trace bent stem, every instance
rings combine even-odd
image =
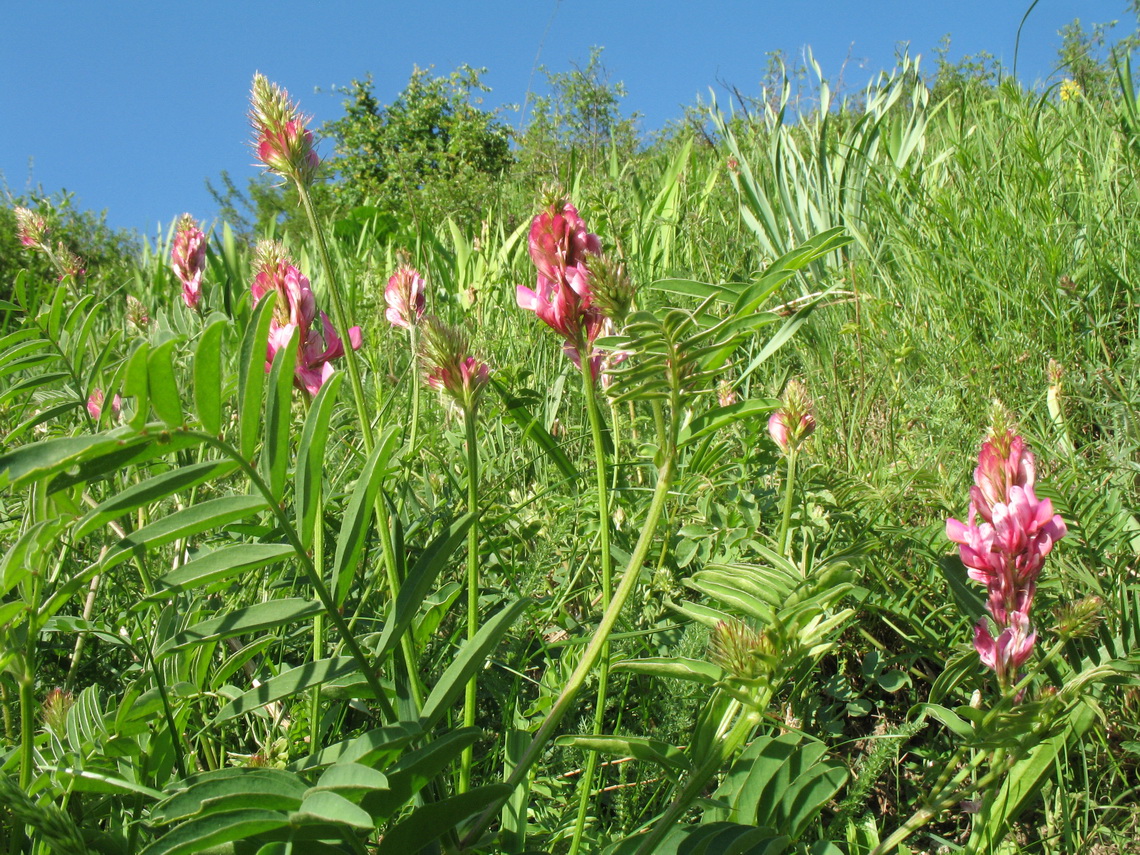
[[[604,613],[609,607],[612,593],[612,566],[609,537],[610,518],[605,453],[601,418],[590,360],[584,354],[581,360],[581,371],[594,448],[599,523],[599,542],[601,555],[602,607]],[[579,803],[569,855],[577,855],[580,847],[597,766],[597,751],[588,750],[584,772],[579,783]],[[599,682],[592,734],[599,737],[603,727],[610,666],[610,645],[607,631],[600,651]],[[585,354],[585,349],[580,349],[580,353]]]
[[[586,677],[601,657],[601,653],[623,607],[635,587],[658,526],[675,474],[675,449],[671,444],[658,470],[657,483],[641,533],[615,591],[609,607],[603,614],[596,631],[564,688],[507,780],[508,794],[495,800],[480,815],[462,841],[461,848],[465,849],[477,841],[508,799],[524,781],[564,717],[573,705]]]
[[[468,530],[467,591],[467,640],[471,643],[479,630],[478,596],[479,592],[479,554],[478,521],[477,516]],[[478,513],[478,486],[479,468],[478,449],[476,443],[476,420],[475,407],[471,406],[464,413],[467,449],[468,483],[468,509],[473,515]],[[464,710],[464,727],[472,727],[475,723],[475,710],[477,694],[477,676],[473,674],[466,686]],[[460,773],[459,794],[469,791],[473,756],[473,745],[468,745],[462,753]]]

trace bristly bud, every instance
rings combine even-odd
[[[420,356],[426,383],[449,396],[467,418],[474,417],[483,391],[489,381],[489,366],[472,354],[468,337],[460,328],[448,324],[433,316],[428,316],[424,325]]]
[[[149,323],[149,318],[148,311],[144,304],[132,295],[128,295],[126,301],[126,320],[140,331],[143,331]]]
[[[1057,623],[1055,632],[1062,638],[1066,640],[1090,635],[1103,618],[1102,610],[1104,603],[1101,597],[1093,595],[1063,605],[1058,608],[1056,614]]]
[[[182,297],[187,307],[196,311],[201,298],[201,281],[205,268],[207,244],[207,239],[194,218],[189,213],[181,215],[176,228],[176,233],[172,248],[171,259],[173,269],[182,284]]]
[[[999,456],[1006,457],[1010,456],[1011,444],[1018,431],[1016,423],[1011,414],[1000,400],[994,398],[990,407],[990,420],[986,441],[990,443]]]
[[[784,393],[782,406],[771,414],[768,426],[770,436],[784,454],[798,449],[814,432],[816,424],[812,413],[813,403],[801,381],[794,379],[788,383]]]
[[[592,305],[614,324],[615,328],[620,329],[632,310],[636,289],[629,277],[623,264],[604,255],[600,255],[589,262],[591,277]]]
[[[41,711],[44,724],[49,730],[57,736],[62,736],[66,734],[66,721],[68,712],[75,702],[72,694],[57,687],[50,690],[44,699]]]
[[[48,230],[44,218],[40,215],[25,207],[18,206],[14,208],[17,224],[17,234],[22,245],[34,248],[47,249],[44,241]]]
[[[717,392],[718,402],[720,406],[725,407],[735,404],[738,400],[738,396],[727,378],[721,378],[718,383]]]
[[[747,681],[754,680],[768,672],[772,652],[770,640],[747,625],[737,620],[719,621],[714,627],[711,635],[709,657],[712,662],[725,670],[731,677]]]
[[[287,90],[269,82],[264,75],[256,73],[252,84],[250,119],[254,134],[253,148],[259,161],[270,171],[304,185],[310,184],[316,174],[320,161],[314,147],[312,132],[307,129],[309,118],[301,113],[297,104],[290,100]]]
[[[58,269],[60,273],[60,281],[68,277],[72,278],[78,285],[84,281],[86,271],[84,260],[74,253],[61,242],[57,242],[56,259]]]

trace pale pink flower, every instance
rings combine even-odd
[[[602,249],[597,235],[589,233],[576,208],[569,201],[559,200],[550,203],[545,210],[536,216],[532,222],[528,237],[528,249],[540,275],[557,282],[569,267],[585,262],[587,254],[598,255]]]
[[[206,261],[207,238],[191,215],[184,213],[179,220],[171,254],[172,267],[182,284],[182,298],[189,309],[197,309],[201,296],[201,283]]]
[[[17,224],[17,232],[20,242],[25,246],[42,249],[46,249],[45,238],[48,231],[44,218],[39,214],[25,207],[19,206],[14,208]]]
[[[87,410],[93,420],[98,421],[101,415],[104,404],[104,392],[99,388],[95,388],[89,397],[86,404]],[[122,401],[120,394],[115,394],[112,399],[111,406],[112,417],[117,419],[121,411]]]
[[[385,289],[385,298],[388,305],[385,315],[391,325],[408,329],[418,324],[422,318],[426,307],[425,282],[422,276],[412,267],[405,265],[397,269],[395,273],[391,276]]]

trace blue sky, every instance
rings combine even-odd
[[[625,111],[641,113],[643,131],[657,129],[714,89],[722,105],[728,102],[726,82],[746,94],[758,94],[769,50],[795,54],[809,46],[827,76],[857,90],[878,70],[891,67],[899,45],[907,44],[934,69],[933,48],[949,33],[951,61],[985,50],[1012,67],[1017,28],[1031,0],[659,0],[651,3],[596,0],[515,0],[394,2],[207,0],[192,4],[42,0],[5,15],[5,46],[0,58],[0,171],[9,190],[18,195],[33,187],[72,191],[81,207],[106,211],[109,224],[152,235],[184,210],[209,221],[217,210],[203,183],[226,169],[241,184],[257,172],[247,145],[246,101],[253,72],[259,70],[286,87],[317,123],[340,116],[341,97],[333,89],[372,72],[381,101],[394,100],[416,64],[443,74],[462,64],[488,68],[486,106],[523,103],[529,87],[541,94],[545,80],[535,62],[559,72],[585,62],[593,45],[603,46],[611,80],[626,84]],[[1078,17],[1085,26],[1120,19],[1119,36],[1136,26],[1124,0],[1038,0],[1022,33],[1017,73],[1027,86],[1055,81],[1060,28]],[[518,113],[504,114],[517,127]]]

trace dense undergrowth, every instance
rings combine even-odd
[[[568,210],[524,180],[497,189],[478,226],[390,217],[380,205],[304,209],[313,176],[307,138],[292,127],[258,155],[290,184],[299,208],[282,244],[246,246],[226,224],[203,236],[187,222],[124,264],[50,273],[64,249],[33,220],[22,272],[2,284],[0,508],[0,825],[8,852],[812,852],[1134,852],[1140,731],[1137,470],[1140,107],[1124,67],[1112,95],[967,87],[937,99],[909,61],[849,107],[792,117],[785,98],[748,117],[709,110],[706,132],[580,169],[572,157],[550,166]],[[1039,570],[1027,655],[1005,672],[982,665],[974,625],[999,617],[947,538],[947,518],[965,519],[980,444],[1011,430],[1034,452],[1036,489],[1068,529]],[[274,131],[274,89],[255,89],[255,132]]]

